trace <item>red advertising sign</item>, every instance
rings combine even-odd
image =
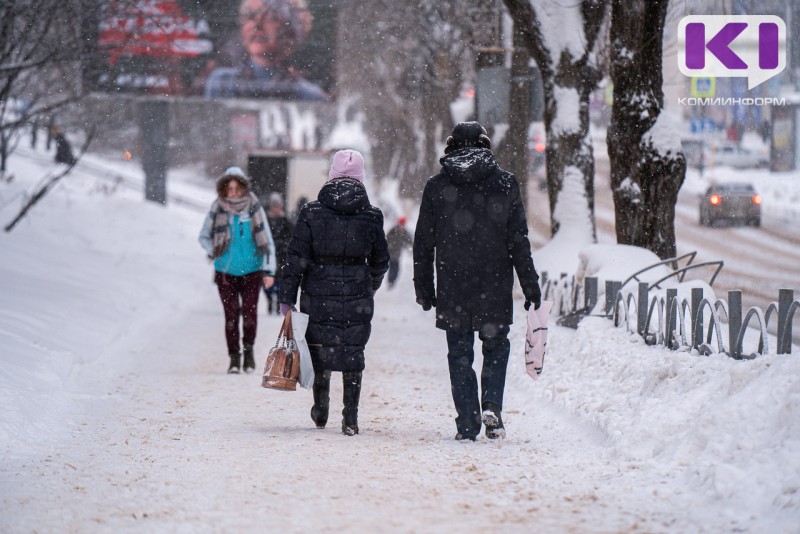
[[[209,24],[203,19],[196,20],[188,18],[174,0],[151,0],[134,4],[126,2],[113,2],[107,16],[100,23],[98,46],[108,51],[109,62],[114,65],[122,55],[149,56],[181,58],[186,57],[196,57],[213,52],[213,43],[200,35],[209,35]]]
[[[334,87],[335,4],[325,0],[108,0],[100,3],[87,26],[96,28],[88,37],[96,39],[98,57],[84,66],[85,79],[91,88],[99,91],[167,95],[194,95],[216,100],[232,98],[316,101],[331,101]]]

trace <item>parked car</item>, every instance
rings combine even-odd
[[[731,142],[725,142],[718,145],[710,156],[716,166],[727,166],[733,168],[765,168],[769,167],[769,156],[765,153],[759,153],[743,147]]]
[[[716,226],[721,220],[731,224],[745,224],[756,227],[760,226],[761,220],[761,197],[750,183],[723,183],[710,186],[701,199],[699,211],[699,221],[701,226]]]

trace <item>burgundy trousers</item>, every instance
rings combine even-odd
[[[263,274],[259,271],[241,276],[236,276],[216,271],[214,280],[217,286],[223,306],[225,319],[225,335],[229,354],[240,353],[239,317],[242,316],[242,341],[244,345],[253,345],[256,337],[257,323],[257,307],[259,295],[263,282]]]

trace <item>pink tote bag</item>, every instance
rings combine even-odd
[[[535,381],[542,371],[547,342],[548,323],[549,313],[554,303],[544,300],[538,310],[534,310],[533,306],[527,311],[527,328],[525,350],[525,358],[526,370],[529,376]]]

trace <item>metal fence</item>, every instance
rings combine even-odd
[[[694,349],[704,355],[723,353],[735,359],[752,359],[760,355],[792,353],[792,326],[795,318],[800,319],[800,300],[795,300],[793,289],[780,289],[777,301],[770,303],[764,311],[759,307],[750,307],[745,313],[742,302],[742,292],[738,290],[729,291],[726,299],[705,298],[703,288],[692,288],[690,298],[679,298],[677,288],[668,288],[661,294],[654,294],[652,285],[639,281],[633,290],[623,289],[623,282],[605,281],[605,302],[600,313],[596,312],[599,291],[597,278],[587,277],[582,284],[563,273],[559,279],[550,278],[543,272],[542,281],[544,299],[554,302],[553,310],[558,316],[558,324],[575,328],[580,320],[593,314],[611,319],[615,326],[625,325],[629,332],[639,334],[648,345],[661,345],[676,350]],[[769,326],[776,326],[776,346],[772,348]],[[751,330],[758,339],[756,344],[747,334]]]

